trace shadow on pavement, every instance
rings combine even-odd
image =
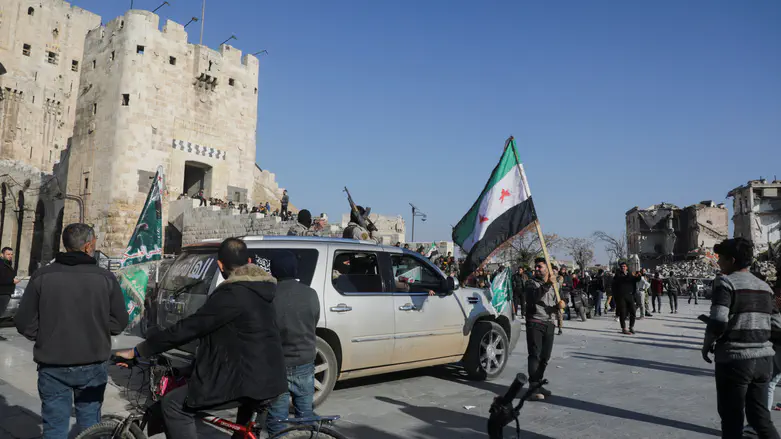
[[[691,345],[702,345],[702,339],[692,340],[669,340],[671,339],[663,340],[658,339],[660,338],[648,337],[644,337],[639,335],[635,335],[630,338],[633,340],[643,340],[651,342],[659,342],[663,341],[669,343],[679,343],[682,345],[690,344]],[[646,335],[650,333],[643,331],[639,331],[638,334]]]
[[[26,408],[15,405],[10,405],[4,395],[0,394],[0,437],[11,437],[17,439],[29,439],[41,437],[41,417],[37,414],[31,411]]]
[[[700,331],[704,331],[707,327],[704,325],[695,327],[693,326],[687,326],[669,325],[665,324],[665,326],[672,328],[679,329],[687,329]]]
[[[573,353],[571,357],[597,361],[601,361],[624,365],[644,368],[693,376],[700,376],[711,377],[715,373],[711,370],[655,361],[651,360],[622,357],[600,355],[587,353]]]
[[[578,410],[591,412],[597,414],[609,416],[664,426],[680,430],[684,430],[718,437],[721,436],[721,431],[715,429],[685,422],[655,416],[623,409],[561,396],[555,396],[549,400],[543,401],[546,404]]]
[[[616,340],[616,341],[635,345],[644,345],[663,348],[689,350],[700,351],[700,348],[688,346],[672,344],[654,342],[632,341],[631,339],[623,340],[625,339]]]
[[[688,338],[693,339],[701,341],[703,337],[685,335],[669,334],[664,334],[652,332],[649,332],[642,330],[642,326],[638,326],[641,328],[638,332],[644,335],[658,336],[661,337],[684,338]],[[616,330],[605,330],[593,329],[577,327],[574,326],[567,329],[581,331],[596,332],[608,334],[622,335],[618,326]],[[704,326],[703,328],[696,328],[699,330],[704,330]],[[673,340],[676,341],[684,341],[682,340]],[[675,326],[665,325],[671,327]]]
[[[719,430],[685,422],[655,416],[596,403],[555,395],[551,399],[541,402],[547,404],[625,419],[665,426],[676,429],[717,436],[722,435]],[[580,357],[602,361],[609,361],[621,364],[626,364],[691,375],[712,376],[712,372],[704,370],[682,366],[674,366],[680,370],[671,369],[668,364],[643,360],[587,354],[574,354],[573,357]],[[466,379],[463,374],[453,370],[443,369],[443,374],[439,378],[459,383],[498,394],[504,393],[507,388],[501,385],[487,382],[473,382]],[[468,416],[468,415],[459,413],[459,415]]]
[[[426,426],[417,428],[413,431],[427,437],[441,439],[457,437],[466,433],[470,436],[486,436],[487,418],[466,413],[458,412],[431,406],[417,406],[401,401],[386,397],[376,396],[377,400],[398,406],[401,412],[418,419],[426,424]],[[527,431],[521,430],[521,437],[533,439],[553,439],[553,438]],[[369,437],[373,438],[376,436],[362,436],[358,435],[354,437]],[[390,438],[395,436],[386,436]]]

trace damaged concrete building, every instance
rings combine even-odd
[[[776,180],[769,182],[763,179],[749,181],[746,185],[735,188],[728,193],[728,197],[733,198],[733,210],[734,236],[748,239],[753,241],[757,250],[762,251],[768,249],[768,243],[775,243],[781,239],[781,180]]]
[[[635,207],[626,213],[626,229],[629,255],[637,255],[643,268],[654,268],[658,265],[686,259],[687,256],[699,250],[712,249],[717,242],[727,238],[729,225],[728,212],[724,204],[717,204],[712,201],[703,201],[683,209],[670,203],[660,203],[644,209]]]

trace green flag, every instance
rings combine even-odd
[[[159,166],[135,228],[125,252],[122,256],[122,267],[148,262],[160,260],[163,254],[162,231],[162,209],[163,187],[163,169]]]
[[[492,281],[490,286],[491,294],[491,304],[497,313],[501,314],[512,296],[511,278],[509,275],[509,269],[505,269],[496,275]]]
[[[117,275],[124,296],[126,308],[130,319],[130,327],[134,326],[139,320],[143,311],[150,270],[151,262],[161,260],[163,252],[162,230],[163,168],[159,166],[135,228],[127,247],[122,257],[122,263]]]

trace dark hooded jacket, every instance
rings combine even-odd
[[[291,251],[281,252],[273,258],[271,270],[278,282],[275,301],[275,307],[277,314],[277,325],[280,331],[286,367],[293,367],[313,363],[316,355],[316,329],[320,316],[320,309],[319,298],[316,291],[297,279],[297,273],[298,263],[295,255]]]
[[[195,358],[195,367],[188,385],[187,406],[194,408],[213,406],[245,398],[256,400],[264,400],[275,397],[287,390],[287,380],[279,331],[276,324],[274,304],[276,280],[261,268],[252,263],[238,268],[212,293],[202,307],[192,314],[163,331],[155,333],[136,347],[142,357],[155,355],[199,339],[199,345]]]

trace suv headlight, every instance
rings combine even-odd
[[[14,292],[11,297],[15,299],[21,299],[24,293],[24,288],[19,287],[17,286],[14,291]]]

